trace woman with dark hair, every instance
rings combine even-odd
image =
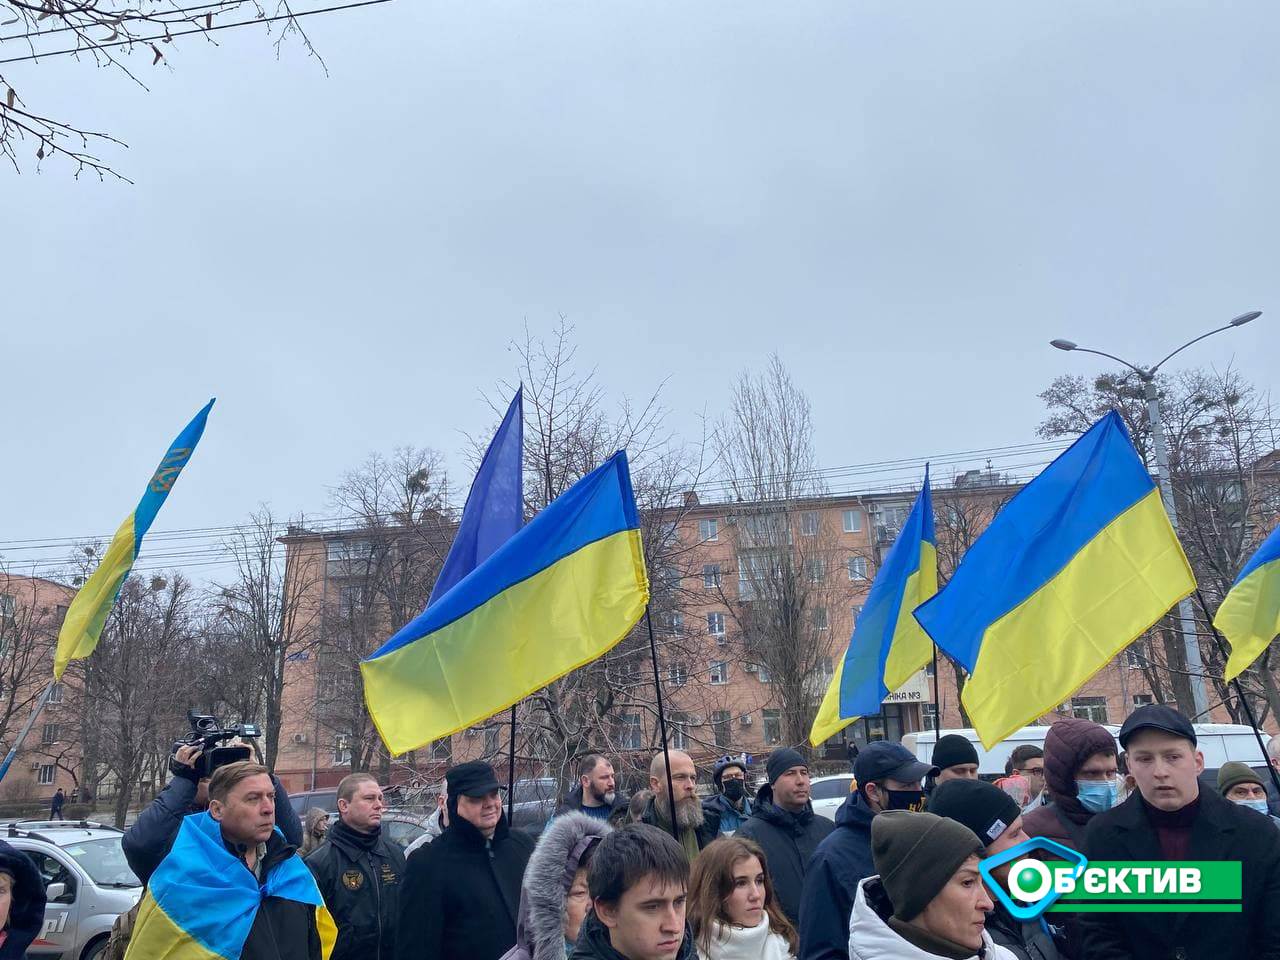
[[[795,929],[783,912],[775,896],[764,853],[754,841],[738,836],[718,838],[705,847],[694,862],[687,902],[687,916],[700,960],[788,960],[795,957],[798,947],[798,937]]]

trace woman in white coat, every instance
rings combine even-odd
[[[694,863],[689,884],[686,913],[700,960],[795,960],[798,942],[797,933],[783,912],[775,896],[764,852],[754,841],[740,836],[728,836],[717,839],[703,849]]]
[[[986,914],[994,908],[977,868],[983,845],[974,832],[959,822],[925,813],[886,811],[873,818],[871,834],[872,856],[878,874],[859,882],[850,922],[849,958],[855,960],[1014,960],[1016,955],[994,942],[984,928]]]

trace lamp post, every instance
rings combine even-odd
[[[1161,366],[1188,347],[1212,335],[1247,324],[1261,315],[1261,311],[1252,311],[1236,317],[1223,326],[1196,337],[1171,352],[1153,366],[1142,367],[1109,353],[1082,347],[1070,340],[1056,339],[1051,341],[1052,346],[1061,350],[1095,354],[1115,361],[1132,370],[1143,382],[1149,422],[1153,440],[1157,474],[1164,505],[1176,533],[1178,529],[1177,509],[1172,488],[1167,450],[1155,377]],[[1193,720],[1206,714],[1208,710],[1203,673],[1203,667],[1190,599],[1185,597],[1178,605],[1178,616],[1183,640],[1195,715]]]

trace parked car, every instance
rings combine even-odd
[[[122,831],[91,821],[20,821],[9,824],[3,833],[5,841],[30,856],[44,879],[48,900],[42,932],[27,951],[28,958],[50,957],[66,960],[95,960],[105,948],[113,924],[119,915],[131,909],[142,896],[142,884],[128,866],[121,847]]]
[[[300,817],[304,816],[306,811],[314,807],[318,807],[335,816],[337,812],[337,788],[330,788],[291,794],[289,798],[291,805]]]
[[[1264,768],[1268,761],[1260,749],[1252,727],[1247,725],[1208,723],[1195,723],[1194,727],[1206,767],[1215,771],[1229,760],[1237,760]],[[1005,776],[1005,764],[1013,750],[1019,745],[1029,743],[1042,748],[1049,726],[1038,725],[1020,728],[988,751],[983,748],[975,730],[967,728],[940,731],[941,735],[958,734],[972,741],[979,757],[979,775],[984,779],[994,779]],[[905,734],[902,743],[922,761],[929,762],[939,734],[932,731]],[[1113,735],[1118,734],[1120,726],[1104,725]],[[1270,734],[1262,733],[1264,743],[1270,741]]]
[[[811,802],[815,813],[833,821],[836,812],[853,789],[854,777],[850,774],[839,774],[813,778],[811,782]]]
[[[431,814],[421,814],[398,810],[387,810],[383,815],[381,822],[381,832],[404,851],[412,842],[427,832],[425,825]],[[336,819],[336,815],[330,819]]]
[[[511,820],[511,826],[536,836],[540,835],[547,823],[554,815],[557,804],[558,785],[554,778],[517,779],[514,786],[514,799]]]

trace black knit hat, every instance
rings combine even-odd
[[[963,736],[956,734],[949,734],[942,737],[937,741],[931,759],[932,765],[940,771],[949,767],[961,764],[979,764],[979,759],[977,750],[969,740]]]
[[[808,766],[808,762],[796,749],[785,747],[771,751],[766,764],[768,782],[771,786],[788,770],[796,766]]]
[[[890,809],[878,814],[871,821],[871,843],[873,862],[885,891],[894,907],[894,916],[903,921],[908,921],[920,914],[938,894],[967,859],[983,850],[983,844],[972,830],[957,821],[932,814]]]
[[[992,784],[978,780],[961,779],[948,781],[938,786],[930,797],[929,812],[961,823],[974,832],[984,845],[989,845],[998,839],[1021,815],[1021,808],[1011,796]]]

